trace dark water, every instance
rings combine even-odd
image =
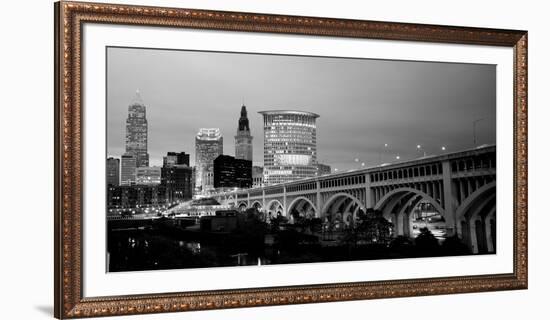
[[[195,227],[183,227],[150,223],[136,225],[109,225],[108,238],[109,272],[126,271],[173,269],[275,264],[301,263],[402,258],[444,256],[470,254],[455,248],[445,249],[441,246],[436,248],[420,249],[408,243],[396,245],[386,243],[380,244],[359,245],[355,243],[345,243],[341,241],[331,241],[334,236],[320,235],[306,235],[294,232],[279,233],[277,243],[266,243],[266,234],[207,233],[201,232]]]

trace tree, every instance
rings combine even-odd
[[[419,230],[420,234],[416,237],[415,241],[415,245],[420,254],[425,255],[436,255],[439,250],[439,243],[437,239],[431,232],[428,228],[424,227]]]
[[[288,219],[285,217],[281,215],[277,215],[275,218],[271,218],[270,223],[271,231],[276,233],[280,231],[280,227],[283,223],[284,224],[288,223]]]
[[[366,213],[361,210],[358,213],[354,229],[357,234],[356,236],[357,240],[362,240],[368,243],[377,243],[388,244],[391,239],[390,235],[393,224],[383,217],[382,211],[371,209],[367,209]]]
[[[402,253],[410,254],[413,249],[414,245],[413,241],[408,237],[401,235],[399,235],[390,242],[390,249],[397,252]]]
[[[448,237],[443,241],[443,242],[441,247],[444,254],[447,255],[461,255],[470,254],[471,252],[468,246],[462,242],[462,240],[456,235],[452,235],[454,236]]]

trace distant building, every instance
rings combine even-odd
[[[146,167],[149,165],[148,142],[148,125],[146,117],[146,108],[138,91],[137,91],[134,99],[128,108],[128,117],[126,121],[126,154],[133,155],[136,157],[136,167]]]
[[[135,185],[133,186],[109,186],[107,189],[107,206],[109,210],[109,214],[136,213],[150,213],[159,212],[161,206],[166,206],[167,204],[165,192],[165,188],[160,185]]]
[[[157,185],[161,183],[161,168],[159,167],[137,167],[136,170],[136,185]]]
[[[196,166],[193,166],[192,169],[192,179],[191,177],[192,189],[194,193],[197,189],[196,188]]]
[[[319,176],[332,173],[331,172],[331,166],[324,164],[317,163],[318,174]]]
[[[168,152],[166,156],[163,157],[163,165],[164,167],[168,166],[179,165],[184,165],[189,166],[189,155],[184,152]]]
[[[232,232],[237,229],[238,225],[238,217],[235,215],[218,215],[217,212],[215,216],[202,216],[200,219],[200,231],[205,232]]]
[[[214,161],[214,188],[250,188],[252,185],[252,162],[244,159],[235,159],[234,157],[226,155],[219,155]]]
[[[120,184],[120,159],[116,158],[110,157],[107,159],[106,172],[107,185],[115,186],[119,186]]]
[[[235,137],[235,159],[242,159],[252,161],[253,153],[252,142],[253,136],[252,138],[249,125],[249,121],[247,117],[247,112],[246,107],[244,104],[241,108],[240,116],[238,124],[238,128],[237,133]]]
[[[165,166],[164,165],[161,171],[161,184],[165,187],[166,191],[167,202],[172,203],[191,199],[193,194],[193,169],[187,165],[181,164],[175,164],[177,165]]]
[[[223,138],[218,128],[201,128],[196,136],[195,143],[195,154],[196,176],[196,188],[197,188],[203,191],[213,188],[213,160],[223,153]]]
[[[263,111],[258,113],[263,114],[264,122],[264,183],[267,185],[278,184],[309,177],[314,177],[317,172],[317,155],[316,120],[319,116],[313,113],[300,111],[280,111]]]
[[[264,185],[263,174],[263,167],[259,166],[253,166],[252,169],[252,187],[260,187]]]
[[[131,154],[125,154],[121,156],[121,178],[120,185],[134,185],[136,181],[136,159],[135,155]]]

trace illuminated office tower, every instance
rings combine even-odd
[[[247,113],[246,106],[242,105],[238,125],[237,135],[235,137],[235,159],[241,159],[251,161],[253,156],[252,142],[253,136],[252,138],[249,125],[249,121],[247,117]]]
[[[149,156],[147,148],[148,125],[146,117],[146,108],[138,91],[137,90],[134,99],[128,108],[128,117],[126,121],[126,154],[133,154],[136,158],[136,167],[147,167],[149,164]]]
[[[263,111],[258,113],[263,114],[264,122],[264,184],[269,185],[286,182],[309,177],[315,177],[317,170],[317,162],[316,119],[320,116],[314,113],[299,111],[278,110],[276,111]]]
[[[106,172],[107,174],[107,185],[115,186],[119,186],[120,184],[120,159],[111,157],[110,156],[107,160]]]
[[[134,185],[136,181],[136,159],[135,155],[131,154],[125,154],[121,156],[121,178],[120,185]]]
[[[195,155],[196,177],[196,182],[195,187],[203,191],[205,191],[213,188],[213,179],[214,175],[213,168],[213,160],[223,153],[223,138],[220,132],[219,128],[201,128],[196,136],[195,143]]]

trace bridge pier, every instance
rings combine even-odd
[[[446,233],[448,236],[452,236],[456,235],[456,209],[454,205],[452,189],[452,183],[451,168],[450,161],[442,161],[443,194],[443,199],[444,215],[446,226]]]
[[[317,210],[315,210],[315,217],[317,218],[321,218],[322,216],[321,210],[322,210],[321,188],[321,184],[320,181],[316,181],[316,206]]]

